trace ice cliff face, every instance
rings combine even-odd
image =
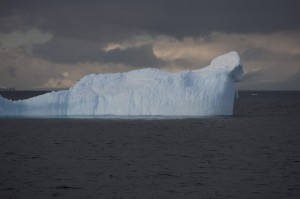
[[[4,116],[15,115],[43,116],[68,115],[114,115],[131,116],[152,115],[175,116],[199,116],[222,115],[232,115],[236,89],[235,82],[241,80],[243,73],[243,68],[240,62],[240,58],[236,52],[231,52],[213,59],[209,66],[201,69],[190,71],[184,71],[176,73],[171,73],[151,68],[136,70],[125,73],[101,74],[93,74],[85,76],[73,87],[68,90],[48,93],[43,95],[31,98],[26,100],[12,101],[0,97],[0,115]]]

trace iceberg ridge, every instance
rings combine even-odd
[[[132,116],[150,115],[173,116],[200,116],[223,115],[232,115],[236,89],[235,82],[241,80],[243,76],[243,68],[240,62],[240,58],[236,52],[231,52],[220,56],[212,60],[210,65],[201,69],[171,73],[157,69],[149,68],[122,73],[102,74],[91,74],[84,77],[71,88],[67,90],[49,93],[25,100],[13,101],[0,97],[0,116],[47,116],[76,115],[109,115]]]

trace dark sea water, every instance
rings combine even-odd
[[[0,119],[0,198],[75,198],[109,199],[122,198],[221,198],[273,198],[300,198],[300,92],[254,92],[241,92],[232,117],[216,117],[185,119],[161,120],[88,119],[22,119],[14,118]],[[19,99],[33,96],[41,93],[0,92],[3,96],[13,99]]]

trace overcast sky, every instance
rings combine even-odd
[[[18,89],[47,88],[63,88],[71,86],[83,76],[90,73],[122,72],[147,67],[154,67],[172,71],[200,68],[209,64],[214,57],[234,50],[240,54],[246,73],[244,80],[238,84],[240,89],[281,90],[289,90],[300,89],[300,1],[294,0],[173,0],[86,0],[0,0],[0,87],[14,87]]]

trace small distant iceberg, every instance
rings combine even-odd
[[[25,100],[13,101],[0,97],[0,116],[96,116],[106,115],[123,116],[192,116],[232,115],[236,90],[235,83],[243,78],[243,69],[237,52],[229,52],[212,60],[209,66],[196,70],[171,73],[157,69],[149,68],[122,73],[102,74],[91,74],[84,77],[71,88],[66,90],[48,93]]]

